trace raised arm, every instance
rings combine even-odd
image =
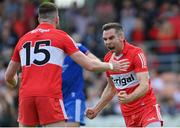
[[[139,85],[131,94],[127,95],[128,94],[124,91],[120,91],[118,94],[118,98],[121,103],[128,103],[133,101],[139,98],[144,96],[147,92],[149,88],[148,84],[149,82],[148,76],[148,72],[138,72],[140,73],[136,73],[137,79],[138,79],[140,84]]]
[[[92,108],[88,108],[86,111],[86,113],[85,113],[88,118],[91,119],[95,118],[100,111],[110,102],[116,93],[116,89],[113,84],[110,78],[108,78],[108,83],[102,94],[102,95],[96,106]]]
[[[140,85],[136,88],[134,92],[130,94],[131,100],[133,101],[139,98],[144,96],[147,92],[149,88],[148,84],[149,82],[148,76],[149,76],[148,72],[138,72],[140,73],[136,73],[137,78],[139,81]]]

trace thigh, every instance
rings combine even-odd
[[[33,97],[28,97],[26,98],[19,98],[19,106],[18,117],[18,121],[20,126],[35,126],[39,124],[39,121],[37,112],[35,102],[35,98]]]
[[[141,123],[143,127],[149,126],[151,124],[155,124],[153,123],[158,124],[160,124],[160,126],[163,126],[163,122],[160,112],[160,107],[157,103],[156,105],[154,105],[150,107],[147,108],[144,113],[142,113]],[[158,123],[155,123],[156,122]]]
[[[54,124],[58,126],[62,126],[63,122],[67,119],[67,117],[64,107],[63,101],[57,98],[43,97],[37,97],[36,100],[36,105],[38,113],[40,124],[43,125],[53,124],[54,126]]]
[[[67,113],[68,118],[68,122],[78,122],[82,125],[86,124],[84,122],[84,117],[85,107],[86,109],[85,105],[85,101],[80,99],[70,99],[65,101],[64,100],[65,105],[65,109]]]

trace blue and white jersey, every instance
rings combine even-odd
[[[83,72],[83,68],[75,62],[68,56],[66,56],[63,63],[63,67],[62,80],[62,86],[63,96],[63,100],[65,101],[69,99],[76,98],[80,99],[85,100],[84,91],[83,93],[84,85]],[[84,54],[88,54],[89,50],[86,47],[79,43],[77,43],[77,45],[80,51],[82,51]]]

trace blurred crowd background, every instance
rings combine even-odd
[[[68,6],[59,8],[60,16],[60,28],[67,32],[69,34],[77,41],[89,48],[89,50],[102,60],[107,50],[104,45],[102,38],[102,32],[101,28],[104,23],[111,22],[117,22],[121,23],[124,29],[127,41],[144,49],[145,52],[148,59],[149,68],[152,85],[154,89],[162,110],[162,114],[170,116],[174,118],[180,115],[180,0],[84,0],[83,4],[79,6],[77,1],[75,0]],[[27,32],[33,29],[37,26],[37,8],[39,4],[45,1],[55,2],[58,6],[58,0],[4,0],[0,0],[0,74],[0,126],[18,126],[17,122],[18,100],[18,88],[12,90],[6,87],[4,79],[4,75],[7,65],[8,64],[14,47],[21,36]],[[87,106],[91,107],[91,106],[95,105],[100,97],[103,90],[106,85],[106,77],[104,73],[95,73],[84,71],[85,84],[85,91],[87,98]],[[111,103],[104,109],[100,116],[121,115],[116,96]]]

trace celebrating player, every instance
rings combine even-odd
[[[123,59],[127,59],[131,62],[127,70],[127,71],[114,72],[114,71],[106,71],[107,79],[108,83],[100,99],[100,100],[94,108],[88,108],[86,111],[86,116],[92,120],[105,106],[113,97],[117,93],[122,113],[127,127],[160,127],[162,124],[162,120],[160,112],[160,107],[156,102],[156,98],[153,91],[150,83],[148,69],[147,65],[146,58],[141,48],[136,47],[128,43],[125,39],[123,30],[121,25],[117,23],[108,23],[103,26],[103,39],[106,46],[110,51],[106,55],[103,59],[107,62],[114,60],[120,61]]]

